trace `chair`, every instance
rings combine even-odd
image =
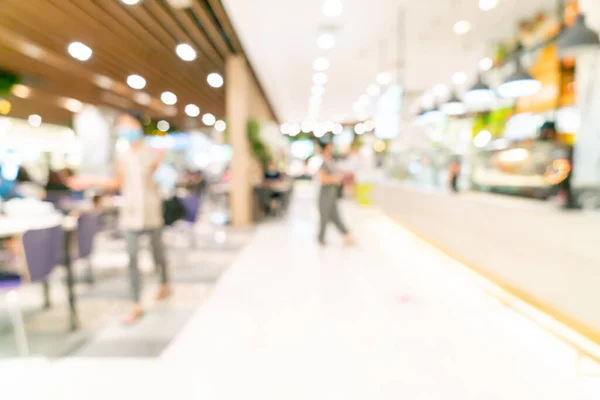
[[[194,229],[194,225],[196,222],[200,213],[201,196],[197,195],[185,195],[178,198],[185,211],[185,215],[182,222],[189,227],[190,231],[190,239],[191,247],[196,247],[196,238]]]
[[[100,231],[102,224],[102,217],[100,214],[92,213],[86,213],[79,216],[78,220],[76,233],[77,247],[77,259],[85,259],[87,264],[87,275],[86,279],[88,283],[93,284],[95,280],[93,275],[92,266],[89,257],[92,253],[95,236]]]
[[[57,261],[62,253],[64,237],[62,227],[58,226],[55,227],[26,231],[22,238],[23,247],[28,267],[30,282],[42,282],[46,280],[57,264]],[[28,355],[29,349],[22,314],[20,308],[16,289],[23,285],[25,281],[15,277],[14,279],[4,280],[0,282],[0,292],[6,292],[5,297],[9,306],[14,328],[17,347],[20,354],[24,356]]]

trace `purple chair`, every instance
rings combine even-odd
[[[64,234],[61,226],[27,231],[22,238],[23,247],[28,267],[30,282],[44,282],[51,273],[57,264],[58,258],[63,248]],[[29,352],[23,319],[18,300],[18,294],[16,289],[24,283],[21,279],[14,277],[14,279],[5,279],[0,282],[0,291],[7,292],[5,296],[9,304],[14,327],[16,344],[20,354],[25,356]]]
[[[102,222],[102,217],[100,214],[90,213],[79,215],[76,234],[77,246],[77,258],[86,260],[88,269],[87,270],[87,279],[88,283],[94,283],[94,279],[91,262],[90,262],[89,257],[92,253],[95,236],[101,230]]]
[[[188,228],[189,230],[191,247],[196,247],[196,237],[194,231],[194,225],[196,222],[200,213],[201,196],[195,195],[188,195],[186,196],[182,196],[178,198],[185,211],[185,215],[182,221]]]

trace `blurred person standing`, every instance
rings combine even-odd
[[[570,164],[570,169],[567,175],[563,181],[559,183],[559,188],[564,192],[565,198],[565,202],[562,208],[569,209],[575,209],[579,208],[571,186],[573,159],[573,148],[571,146],[559,141],[555,123],[551,121],[547,121],[540,127],[539,138],[540,141],[548,142],[563,147],[567,147],[568,153],[568,160]]]
[[[343,186],[344,175],[339,169],[333,157],[333,144],[329,142],[321,144],[323,161],[319,172],[320,182],[320,186],[318,203],[320,216],[320,220],[318,237],[318,241],[321,246],[326,246],[325,236],[327,226],[331,221],[343,236],[345,244],[349,246],[354,244],[354,240],[346,226],[343,222],[340,213],[338,203]]]
[[[162,230],[164,225],[163,206],[159,185],[155,181],[154,174],[161,164],[165,153],[153,149],[144,142],[144,133],[141,117],[133,113],[121,115],[117,120],[116,129],[119,138],[123,139],[129,144],[129,148],[121,154],[118,162],[115,176],[106,180],[86,183],[83,177],[83,185],[90,184],[97,184],[108,190],[120,190],[123,204],[120,213],[120,223],[126,240],[129,259],[129,269],[132,299],[134,303],[133,312],[123,321],[127,324],[132,324],[144,315],[144,309],[141,303],[141,278],[138,266],[139,239],[141,235],[149,234],[154,263],[160,274],[161,286],[155,298],[160,301],[169,297],[171,293],[168,276],[168,270],[162,238]],[[75,177],[73,185],[82,185]]]

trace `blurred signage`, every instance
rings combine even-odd
[[[377,104],[377,109],[375,115],[375,136],[380,139],[395,139],[400,133],[400,128],[403,90],[400,85],[391,85],[379,98]]]

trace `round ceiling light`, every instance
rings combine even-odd
[[[193,104],[189,104],[185,106],[185,113],[190,117],[194,118],[200,115],[200,111],[199,107]]]
[[[193,47],[191,45],[184,43],[183,43],[176,46],[176,53],[182,60],[187,61],[193,61],[197,58],[197,54]]]
[[[133,97],[134,101],[139,104],[142,105],[146,105],[150,104],[151,100],[151,96],[146,93],[142,92],[136,92]]]
[[[354,130],[357,135],[361,135],[365,133],[365,127],[363,123],[359,123],[355,125]]]
[[[287,123],[285,123],[281,125],[280,128],[281,133],[287,135],[290,133],[290,125]]]
[[[15,84],[17,85],[12,86],[11,91],[13,95],[22,99],[26,99],[30,97],[31,95],[31,90],[32,89],[27,86],[19,84]]]
[[[479,66],[480,70],[484,71],[488,71],[492,68],[494,63],[492,59],[488,57],[485,57],[479,61]]]
[[[313,83],[318,86],[322,86],[326,84],[328,80],[328,77],[326,73],[322,72],[318,72],[313,75]]]
[[[341,15],[343,11],[343,5],[341,0],[326,0],[323,5],[322,7],[322,11],[325,16],[330,17],[337,17]]]
[[[129,75],[127,79],[127,83],[131,88],[139,90],[142,89],[146,86],[146,81],[142,76],[134,74],[130,75]]]
[[[460,35],[464,35],[470,32],[472,27],[470,22],[466,20],[461,20],[456,23],[453,28],[455,34]]]
[[[311,95],[315,97],[319,97],[325,94],[325,87],[320,85],[316,85],[311,87]]]
[[[334,35],[330,33],[322,33],[317,39],[317,45],[320,49],[324,49],[325,50],[330,49],[334,47],[336,42]]]
[[[479,0],[479,8],[483,11],[489,11],[495,8],[498,4],[498,0]]]
[[[164,104],[169,105],[175,105],[177,102],[177,96],[173,93],[169,91],[166,91],[161,94],[161,100]]]
[[[318,71],[325,71],[329,68],[330,64],[328,58],[324,57],[319,57],[314,60],[313,64],[313,68]]]
[[[462,85],[466,83],[468,79],[468,75],[464,72],[458,72],[452,75],[452,83],[455,85]]]
[[[121,2],[127,5],[134,5],[139,3],[141,1],[139,0],[121,0]]]
[[[69,111],[73,113],[77,113],[81,111],[83,107],[83,103],[81,101],[71,98],[64,98],[62,101],[62,106]]]
[[[170,124],[166,120],[162,120],[158,122],[157,125],[158,130],[162,131],[163,132],[167,132],[170,128]]]
[[[381,93],[381,88],[379,85],[375,84],[370,84],[367,88],[367,94],[372,97],[376,97],[380,95]]]
[[[292,124],[291,126],[290,124],[290,129],[289,134],[292,136],[297,136],[301,131],[301,126],[298,124]]]
[[[68,47],[68,53],[74,58],[80,61],[86,61],[90,59],[93,53],[92,49],[84,44],[79,42],[72,42]]]
[[[342,133],[343,131],[343,126],[341,124],[337,123],[334,126],[332,131],[334,135],[338,135]]]
[[[107,90],[111,89],[114,83],[112,79],[107,77],[103,75],[95,75],[93,79],[95,84],[99,87],[103,89]]]
[[[219,132],[224,132],[226,129],[226,123],[222,120],[217,120],[214,125],[216,131],[217,130]]]
[[[210,73],[207,77],[207,82],[210,86],[214,88],[218,88],[222,87],[224,83],[224,79],[223,78],[220,74],[216,73]]]
[[[377,84],[382,85],[380,86],[385,86],[390,84],[392,80],[392,76],[391,73],[387,72],[381,72],[377,75],[376,80]]]
[[[302,132],[307,133],[314,131],[315,127],[316,129],[316,124],[314,120],[307,120],[302,123],[301,128]]]
[[[33,114],[28,117],[28,123],[33,127],[40,127],[42,123],[42,118],[40,115],[36,114]]]
[[[202,120],[203,123],[208,126],[212,126],[216,123],[216,119],[214,115],[209,113],[203,115]]]

